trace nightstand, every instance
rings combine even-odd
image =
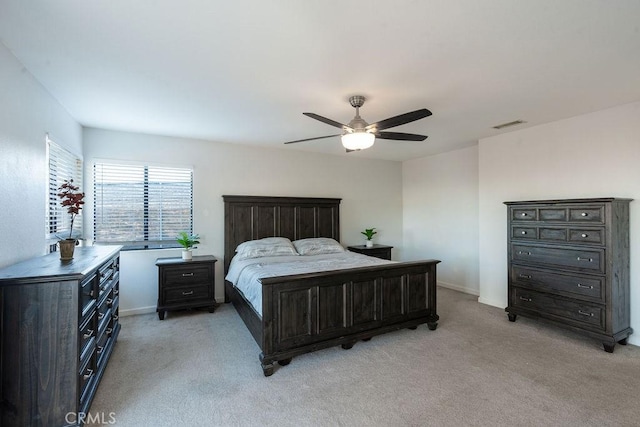
[[[155,261],[158,268],[158,297],[157,310],[159,319],[163,321],[166,311],[193,308],[209,307],[209,312],[213,313],[217,305],[215,298],[215,268],[216,258],[209,255],[203,256],[193,256],[193,260],[184,260],[180,258],[159,258]]]
[[[388,260],[391,260],[391,250],[394,246],[381,245],[375,244],[371,247],[367,247],[364,245],[349,246],[346,248],[350,251],[370,256]]]

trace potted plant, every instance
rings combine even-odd
[[[192,260],[192,249],[196,247],[193,245],[200,244],[199,237],[197,234],[192,235],[187,233],[183,231],[184,232],[180,232],[177,238],[177,242],[184,248],[182,251],[182,260]]]
[[[73,237],[73,227],[75,218],[80,212],[84,204],[84,192],[80,192],[78,186],[73,185],[73,179],[63,181],[58,190],[60,191],[57,195],[61,201],[61,206],[66,209],[71,216],[70,221],[70,228],[68,237],[61,240],[58,243],[60,250],[60,259],[64,261],[72,260],[75,246],[79,243],[77,239]]]
[[[375,234],[377,234],[374,227],[369,229],[366,229],[360,233],[366,236],[366,247],[372,247],[373,243],[372,239]]]

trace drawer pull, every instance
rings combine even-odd
[[[90,338],[94,334],[94,330],[88,330],[83,334],[83,338],[86,339]]]
[[[530,302],[533,300],[530,298],[526,298],[521,296],[520,299],[520,300]]]
[[[104,346],[98,346],[96,352],[99,356],[103,351],[104,349]]]
[[[593,286],[587,286],[580,283],[578,283],[577,286],[578,288],[589,289],[593,289]]]
[[[107,328],[105,332],[106,332],[107,336],[111,336],[112,332],[113,334],[113,329],[111,328]]]
[[[583,310],[578,310],[578,313],[581,315],[586,316],[593,317],[594,314],[589,312],[581,311]]]
[[[582,236],[580,237],[584,238],[588,237],[588,234],[584,233],[580,235]]]
[[[195,274],[192,272],[190,273],[184,273],[183,272],[182,277],[191,277]]]
[[[531,279],[531,275],[519,274],[519,277],[522,278],[527,279]]]
[[[577,257],[578,262],[579,261],[582,261],[593,262],[593,258],[587,258]]]
[[[525,212],[521,213],[522,218],[523,217],[526,217],[528,215],[526,214],[528,213]]]
[[[588,213],[586,212],[582,212],[581,215],[583,217],[587,217],[588,215]]]
[[[100,312],[98,314],[98,318],[99,320],[103,318],[104,318],[105,314],[106,313]]]
[[[109,298],[106,301],[108,307],[112,307],[111,306],[113,302],[113,299]]]
[[[184,296],[193,295],[194,293],[194,291],[192,290],[188,292],[182,292],[183,297]]]
[[[113,292],[114,296],[118,295],[119,293],[119,289],[115,289]]]
[[[521,233],[522,235],[526,235],[528,233],[526,231],[522,231]]]
[[[114,320],[118,320],[119,318],[119,316],[117,315],[113,315],[112,318]]]
[[[531,255],[531,252],[523,251],[518,251],[518,254],[521,255]]]
[[[84,372],[86,372],[83,376],[83,378],[84,380],[88,380],[93,374],[93,370],[92,369],[88,369]]]

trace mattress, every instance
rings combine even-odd
[[[339,253],[316,255],[267,257],[239,260],[232,259],[227,275],[225,279],[244,295],[245,299],[250,303],[258,314],[262,316],[262,286],[260,279],[265,278],[337,270],[395,263],[395,262],[346,251]]]

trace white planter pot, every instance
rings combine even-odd
[[[182,253],[182,259],[185,260],[192,260],[192,251],[190,250],[183,250]]]
[[[366,242],[365,246],[368,247],[372,247],[373,245],[373,241],[371,240],[366,240]]]

